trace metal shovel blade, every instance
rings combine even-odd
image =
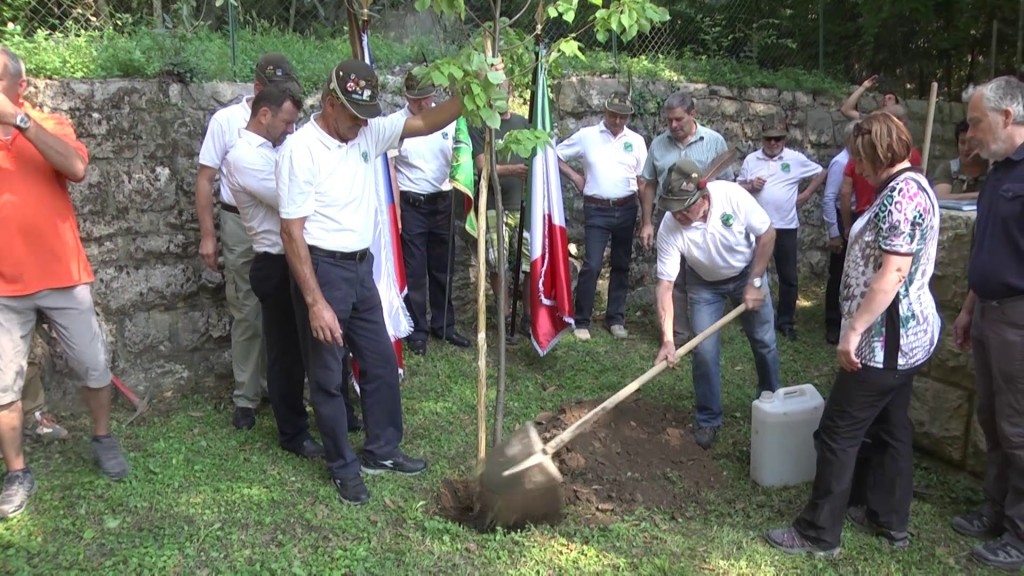
[[[557,522],[561,517],[562,492],[561,488],[562,476],[549,455],[543,453],[544,445],[535,426],[530,422],[516,431],[503,443],[494,447],[489,453],[480,476],[479,504],[483,516],[489,519],[491,524],[511,529],[530,524]],[[535,461],[534,465],[523,467],[525,461]]]

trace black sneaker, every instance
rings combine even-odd
[[[976,511],[954,517],[951,523],[953,530],[962,535],[977,538],[997,538],[1002,535],[1004,530],[1003,526],[987,516],[982,511]]]
[[[715,443],[718,431],[718,427],[709,427],[697,426],[694,432],[695,441],[702,449],[707,450]]]
[[[301,443],[293,445],[280,445],[283,449],[304,458],[317,459],[324,457],[324,447],[311,438],[307,438]]]
[[[332,481],[338,492],[339,499],[348,504],[357,506],[366,504],[370,498],[370,494],[361,477],[358,474],[348,478],[333,478]]]
[[[905,531],[895,531],[889,530],[871,521],[867,516],[866,508],[861,506],[850,508],[847,512],[847,519],[858,528],[863,531],[884,538],[894,549],[905,549],[909,547],[910,543],[909,534]]]
[[[974,560],[984,565],[1011,572],[1018,571],[1024,567],[1024,542],[1009,532],[1005,532],[1000,538],[987,542],[976,547],[971,551],[971,555]]]
[[[255,409],[251,408],[236,406],[232,418],[232,423],[235,428],[241,430],[251,430],[256,425]]]
[[[3,489],[0,495],[0,518],[9,518],[15,516],[23,511],[31,495],[36,491],[37,487],[32,474],[28,467],[19,471],[5,474],[3,485]]]
[[[824,548],[813,544],[805,538],[793,527],[789,527],[772,530],[768,532],[764,535],[765,540],[773,547],[787,554],[802,554],[806,553],[819,557],[834,558],[838,556],[841,550],[839,546],[832,548]]]
[[[410,476],[419,474],[427,468],[426,460],[409,457],[399,451],[395,457],[384,459],[373,459],[367,456],[365,453],[360,455],[361,470],[365,473],[370,474],[379,474],[387,472],[393,472]]]
[[[128,475],[129,471],[129,467],[124,457],[117,439],[109,435],[102,437],[93,437],[91,441],[91,446],[95,462],[104,474],[109,478],[116,481],[122,479]]]

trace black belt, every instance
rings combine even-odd
[[[434,205],[442,203],[449,198],[449,193],[444,191],[435,193],[425,194],[419,194],[403,191],[400,192],[401,199],[416,207],[427,205]]]
[[[366,249],[354,252],[345,252],[322,249],[315,246],[309,246],[309,250],[311,255],[324,258],[339,260],[362,262],[370,255],[370,250]]]
[[[240,215],[239,209],[235,206],[223,203],[221,205],[221,209],[228,212],[238,215]]]
[[[636,195],[631,195],[625,197],[613,199],[601,198],[590,196],[584,196],[584,203],[600,206],[611,207],[622,207],[636,202]]]

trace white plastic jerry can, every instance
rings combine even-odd
[[[765,391],[752,404],[751,446],[750,453],[750,472],[752,480],[762,487],[790,486],[812,481],[815,477],[816,457],[813,435],[818,427],[824,407],[824,400],[813,384],[803,384],[780,389],[773,393]]]

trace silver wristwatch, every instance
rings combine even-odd
[[[751,285],[755,288],[759,289],[761,288],[763,283],[761,277],[758,277],[751,279]]]
[[[32,122],[31,118],[25,113],[20,113],[16,116],[14,125],[18,130],[23,132],[31,126]]]

